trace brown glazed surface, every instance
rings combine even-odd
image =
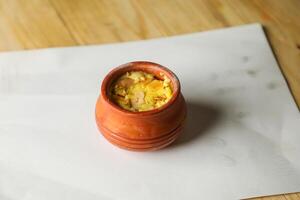
[[[180,91],[180,84],[178,78],[168,69],[158,64],[149,62],[140,61],[138,62],[133,62],[122,65],[112,70],[103,80],[101,88],[101,93],[96,104],[96,122],[100,131],[107,140],[113,144],[124,149],[136,151],[143,151],[156,150],[164,147],[170,144],[180,135],[186,116],[186,106],[185,101]],[[137,112],[126,111],[114,103],[110,98],[109,90],[112,82],[127,71],[142,71],[153,74],[158,77],[162,77],[161,72],[171,80],[173,93],[172,98],[163,106],[149,111]]]

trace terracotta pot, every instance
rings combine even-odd
[[[175,74],[168,69],[156,63],[146,62],[138,61],[140,62],[133,62],[122,65],[112,70],[104,79],[102,83],[100,96],[97,101],[96,106],[96,120],[99,130],[108,141],[115,145],[124,149],[136,151],[143,151],[156,150],[164,147],[172,143],[181,133],[186,116],[186,106],[185,101],[180,91],[180,84],[178,79]],[[128,71],[142,71],[153,74],[159,78],[163,78],[161,72],[171,80],[173,95],[171,99],[163,106],[149,111],[137,112],[133,112],[122,109],[111,100],[109,94],[109,90],[113,81]]]

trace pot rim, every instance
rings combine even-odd
[[[175,74],[172,71],[165,67],[159,64],[153,62],[145,61],[133,61],[135,62],[130,62],[119,66],[110,71],[105,77],[102,82],[101,89],[101,95],[104,101],[108,103],[113,109],[123,114],[130,116],[146,116],[151,115],[162,112],[163,111],[169,108],[175,101],[178,97],[180,93],[180,84],[179,80]],[[149,68],[155,69],[167,76],[170,80],[172,85],[173,94],[171,99],[165,104],[162,106],[158,108],[147,111],[134,112],[126,110],[122,108],[115,103],[111,99],[109,96],[109,92],[110,88],[112,82],[121,75],[127,72],[128,71],[142,71],[150,73],[144,68]]]

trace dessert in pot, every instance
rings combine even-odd
[[[184,123],[186,116],[186,106],[185,101],[181,93],[179,80],[174,73],[165,67],[155,63],[143,61],[137,61],[124,64],[115,68],[107,74],[102,83],[101,88],[100,95],[97,101],[96,106],[95,114],[97,126],[104,137],[111,143],[121,148],[133,151],[151,151],[163,148],[175,141],[183,131]]]

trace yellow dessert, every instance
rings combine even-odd
[[[113,101],[118,105],[124,109],[135,112],[146,111],[158,108],[167,103],[171,99],[172,95],[172,91],[170,79],[169,79],[164,75],[162,80],[158,79],[152,74],[147,73],[140,71],[132,71],[126,73],[116,80],[113,84],[111,88],[111,96]]]

